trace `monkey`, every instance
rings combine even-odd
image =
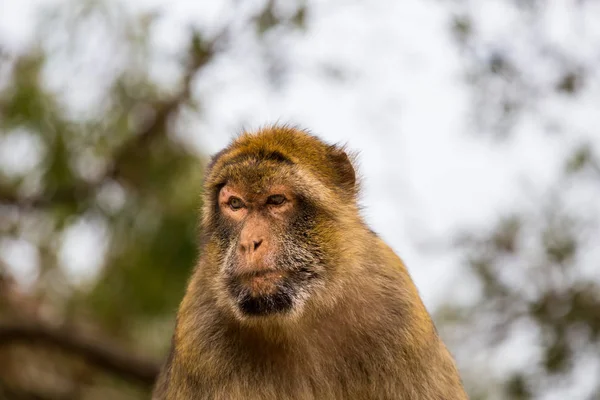
[[[453,357],[441,339],[402,260],[364,221],[358,201],[359,187],[355,165],[356,157],[343,146],[325,142],[305,129],[284,125],[273,125],[244,132],[212,158],[205,172],[200,227],[200,255],[177,314],[170,352],[154,387],[153,400],[334,399],[462,400],[467,398]]]

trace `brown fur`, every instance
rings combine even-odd
[[[360,217],[356,200],[357,188],[354,169],[343,149],[325,144],[310,134],[295,128],[276,126],[241,136],[213,159],[206,176],[202,224],[203,234],[200,261],[191,279],[179,311],[171,353],[158,380],[153,398],[157,400],[222,399],[389,399],[446,400],[467,398],[452,357],[438,336],[434,326],[403,263],[385,243],[368,229]],[[318,277],[317,282],[296,298],[291,312],[255,317],[242,317],[224,288],[222,271],[228,259],[223,250],[229,245],[220,227],[219,191],[226,181],[257,193],[272,184],[282,182],[309,199],[317,211],[306,239],[317,243],[319,258],[312,264]],[[282,251],[273,243],[273,252]],[[283,238],[278,246],[288,246]]]

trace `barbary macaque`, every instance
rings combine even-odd
[[[200,258],[179,309],[171,351],[156,384],[153,400],[221,399],[225,400],[344,399],[467,400],[454,359],[441,340],[401,259],[366,225],[359,212],[357,201],[358,188],[354,166],[342,147],[327,144],[303,130],[285,126],[271,126],[252,133],[244,133],[211,160],[206,173],[201,228]]]

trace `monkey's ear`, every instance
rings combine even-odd
[[[206,173],[210,173],[217,162],[229,149],[225,148],[223,149],[217,153],[211,156],[208,164],[206,168]]]
[[[344,189],[349,191],[354,194],[356,183],[356,174],[353,166],[346,152],[342,149],[333,146],[329,158],[333,165],[335,171],[336,183]]]

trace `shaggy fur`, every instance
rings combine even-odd
[[[153,400],[236,399],[319,399],[374,399],[459,400],[467,398],[452,357],[442,342],[402,261],[386,244],[367,227],[360,216],[356,199],[358,191],[353,165],[342,148],[326,144],[304,131],[286,126],[275,126],[242,135],[214,157],[209,166],[205,182],[200,258],[180,307],[171,351],[156,385]],[[288,274],[274,290],[257,297],[249,294],[248,289],[233,278],[231,273],[237,262],[234,250],[238,244],[239,228],[223,217],[218,204],[219,191],[227,183],[259,193],[271,184],[283,184],[291,187],[299,200],[293,215],[287,224],[273,228],[278,253],[274,265]]]

